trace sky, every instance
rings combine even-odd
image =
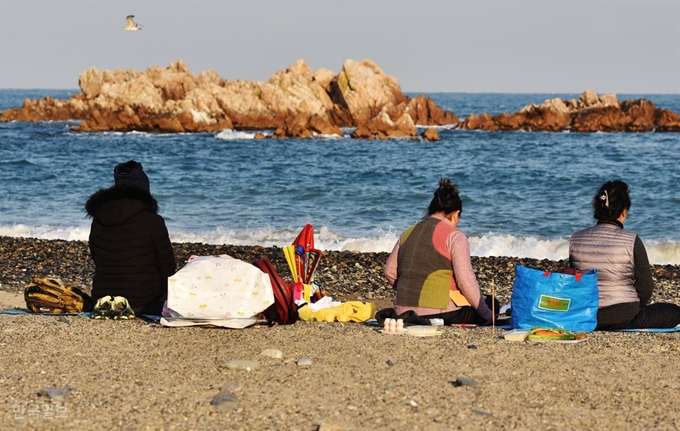
[[[195,75],[211,68],[227,80],[266,81],[273,74],[303,59],[313,71],[323,67],[337,74],[346,59],[374,61],[384,72],[397,78],[404,92],[580,93],[588,89],[601,93],[645,94],[680,93],[680,0],[134,0],[0,0],[0,88],[78,89],[78,75],[91,67],[142,71],[153,66],[167,67],[173,61],[183,60]],[[144,30],[136,32],[121,31],[130,13]]]

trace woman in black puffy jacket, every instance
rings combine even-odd
[[[95,192],[86,202],[85,209],[92,222],[89,240],[89,247],[96,267],[93,280],[92,295],[93,302],[107,295],[125,297],[136,314],[160,315],[167,296],[167,278],[176,272],[175,257],[164,220],[158,213],[158,204],[150,193],[149,181],[140,163],[131,160],[125,163],[118,164],[114,169],[114,186]]]

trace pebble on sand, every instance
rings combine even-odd
[[[459,377],[454,381],[452,383],[454,387],[467,386],[475,386],[479,383],[474,379],[463,376],[462,376],[460,377]]]
[[[311,366],[312,364],[312,360],[308,358],[302,358],[297,361],[297,365],[300,366]]]
[[[237,407],[240,400],[237,396],[230,393],[222,393],[212,398],[211,405],[212,405],[222,410],[224,410]]]
[[[242,389],[242,385],[238,382],[232,381],[230,382],[224,383],[220,389],[220,394],[227,393],[231,393],[239,391]]]
[[[260,355],[270,357],[276,359],[282,359],[283,357],[283,352],[277,349],[265,349],[261,351]]]
[[[227,368],[232,369],[242,369],[248,371],[254,370],[259,368],[260,364],[256,361],[246,360],[236,360],[232,360],[223,365]]]
[[[44,387],[39,391],[38,395],[42,396],[46,396],[50,399],[54,401],[65,401],[68,397],[73,388],[67,387],[62,388],[50,387]]]

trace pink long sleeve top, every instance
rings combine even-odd
[[[446,238],[446,247],[451,257],[453,276],[458,288],[478,314],[484,319],[488,321],[492,320],[492,312],[486,304],[472,267],[470,257],[470,248],[468,240],[464,233],[457,228]],[[430,308],[426,307],[398,306],[398,298],[395,298],[394,307],[398,314],[411,310],[415,311],[419,316],[425,316],[455,311],[461,309],[451,299],[447,308],[443,309]],[[393,287],[397,277],[397,263],[400,245],[399,239],[387,260],[384,275]],[[449,221],[443,217],[433,215],[431,217]]]

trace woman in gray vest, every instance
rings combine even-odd
[[[447,177],[440,180],[425,216],[420,222],[409,228],[401,235],[387,261],[384,273],[388,281],[397,290],[393,309],[382,310],[375,314],[378,321],[387,317],[403,317],[406,323],[420,323],[427,319],[437,318],[443,319],[444,324],[461,323],[491,324],[492,316],[490,297],[486,297],[482,294],[471,265],[469,243],[464,233],[457,228],[462,210],[462,204],[458,189]],[[499,307],[496,303],[496,313]],[[420,319],[413,319],[414,315]]]
[[[631,204],[628,185],[624,181],[616,180],[607,182],[598,190],[593,199],[594,217],[598,221],[595,226],[574,233],[571,238],[569,250],[571,267],[583,273],[596,269],[598,273],[599,306],[598,311],[598,330],[611,330],[641,328],[671,328],[680,324],[680,306],[668,303],[648,304],[653,293],[654,285],[646,250],[638,234],[623,229]]]

